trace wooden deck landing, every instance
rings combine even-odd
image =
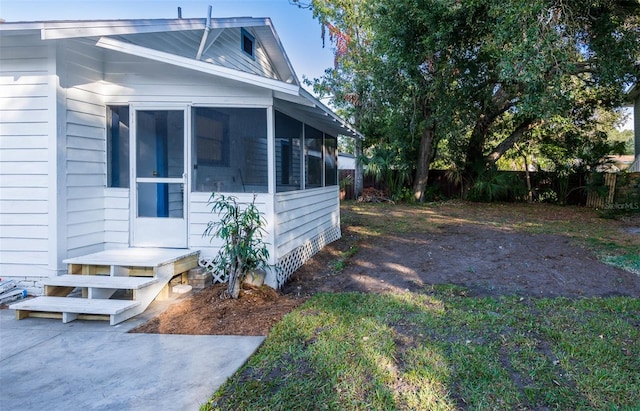
[[[154,267],[171,263],[184,259],[191,256],[197,256],[199,252],[195,251],[180,249],[150,248],[127,248],[125,249],[116,249],[108,250],[64,260],[62,263],[78,265],[107,266],[119,266]]]

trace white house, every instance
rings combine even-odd
[[[267,284],[279,288],[291,273],[322,246],[340,237],[337,168],[337,135],[360,136],[349,125],[302,88],[269,18],[193,19],[0,23],[0,277],[19,279],[34,292],[41,283],[68,270],[67,263],[88,264],[81,261],[84,256],[116,250],[167,249],[199,253],[198,264],[206,267],[220,246],[201,236],[212,217],[207,203],[213,191],[235,195],[246,203],[257,193],[257,204],[266,217],[271,264],[280,268],[268,274]]]

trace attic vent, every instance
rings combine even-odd
[[[255,42],[255,38],[244,29],[241,29],[241,47],[242,51],[252,58],[254,58],[254,54],[255,48],[254,46]]]

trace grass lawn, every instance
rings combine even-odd
[[[382,294],[346,293],[325,293],[316,295],[276,325],[261,348],[211,399],[201,410],[354,410],[553,409],[640,410],[640,299],[627,297],[566,299],[507,296],[495,297],[468,297],[464,288],[452,285],[426,286],[420,291]],[[535,206],[449,204],[428,206],[349,205],[343,209],[343,220],[348,224],[357,224],[365,237],[387,232],[404,233],[429,230],[431,225],[449,222],[492,225],[525,232],[565,235],[593,250],[611,263],[638,269],[638,237],[615,234],[612,222],[596,218],[591,210],[571,208],[540,208]],[[340,257],[336,265],[346,265],[355,250]]]

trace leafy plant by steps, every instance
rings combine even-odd
[[[228,280],[228,293],[233,299],[238,298],[241,284],[246,275],[252,270],[266,269],[268,265],[269,253],[266,244],[262,240],[265,230],[266,221],[255,204],[256,197],[255,193],[252,202],[243,207],[238,201],[236,197],[212,193],[209,202],[212,213],[217,214],[219,219],[208,222],[202,237],[210,237],[210,241],[216,238],[222,239],[224,244],[213,261],[213,270],[226,272]]]

